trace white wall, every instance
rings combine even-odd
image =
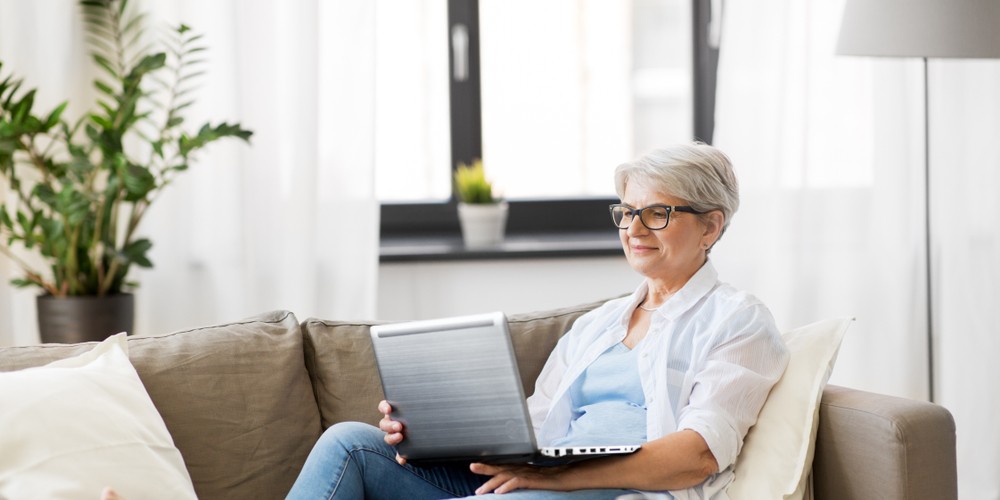
[[[623,256],[608,257],[552,259],[400,263],[385,263],[380,265],[378,283],[377,318],[389,320],[423,319],[500,310],[510,314],[563,307],[605,299],[632,292],[641,281],[641,277],[630,269]]]

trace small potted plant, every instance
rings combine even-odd
[[[127,278],[132,266],[152,267],[147,254],[153,244],[136,230],[158,194],[191,165],[197,151],[222,138],[237,138],[248,141],[252,133],[235,123],[204,124],[192,129],[186,126],[183,113],[191,104],[191,79],[200,73],[200,37],[183,24],[171,30],[163,50],[150,50],[142,35],[143,15],[130,12],[127,0],[82,0],[80,4],[93,48],[92,59],[101,72],[93,83],[100,93],[90,112],[70,123],[63,115],[67,102],[43,113],[35,109],[35,90],[21,90],[21,81],[4,72],[0,61],[0,252],[23,269],[23,276],[12,281],[18,287],[34,286],[44,291],[37,300],[39,327],[43,342],[73,342],[102,339],[120,331],[132,331],[133,297],[128,291],[137,284]]]
[[[498,198],[494,192],[493,185],[486,177],[482,161],[477,159],[470,165],[460,163],[454,175],[458,205],[458,212],[464,244],[467,248],[477,249],[495,246],[503,242],[508,212],[508,204]]]

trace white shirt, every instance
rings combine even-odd
[[[770,312],[757,298],[719,281],[714,266],[708,261],[684,286],[653,313],[646,339],[639,344],[639,372],[647,408],[647,439],[651,441],[678,430],[692,429],[704,437],[721,470],[693,489],[669,492],[677,499],[726,499],[725,489],[733,478],[732,465],[771,388],[781,376],[788,361],[788,353]],[[585,368],[612,345],[624,340],[632,312],[646,297],[648,285],[644,282],[631,296],[614,299],[580,317],[553,350],[536,382],[534,394],[527,400],[538,444],[543,446],[567,434],[572,416],[572,402],[568,390]]]

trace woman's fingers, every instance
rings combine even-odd
[[[470,467],[471,471],[477,474],[493,476],[476,490],[476,494],[497,493],[504,493],[518,488],[516,471],[521,468],[498,466],[479,463],[473,463]]]
[[[389,445],[393,446],[397,445],[404,440],[403,433],[386,433],[384,437],[384,442]]]
[[[475,491],[478,495],[492,492],[500,494],[520,489],[545,489],[562,490],[566,488],[560,480],[560,473],[566,468],[562,467],[538,467],[518,465],[493,465],[478,463],[473,463],[470,467],[471,471],[477,474],[493,476]]]
[[[495,475],[501,472],[503,469],[499,466],[481,463],[470,463],[470,469],[473,473],[481,475]]]
[[[394,420],[389,416],[392,410],[390,405],[384,400],[378,404],[378,410],[384,414],[383,418],[379,422],[379,428],[385,433],[384,440],[387,444],[395,446],[405,439],[402,433],[403,425],[399,422]]]
[[[516,490],[524,487],[522,478],[509,472],[501,472],[491,478],[474,491],[478,495],[492,493],[501,494]]]
[[[403,428],[401,423],[392,419],[388,417],[384,417],[380,420],[379,425],[380,430],[387,433],[397,433],[402,432]]]

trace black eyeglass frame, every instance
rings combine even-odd
[[[625,204],[619,203],[609,205],[609,209],[612,220],[615,226],[620,229],[626,229],[630,227],[636,216],[644,226],[650,230],[660,230],[665,229],[669,224],[671,212],[681,212],[695,214],[703,214],[708,212],[699,211],[690,206],[676,206],[656,204],[641,208],[635,208]],[[666,216],[662,227],[650,227],[642,216],[643,211],[652,208],[659,208],[666,209]],[[614,213],[616,208],[629,209],[632,213],[632,217],[622,217],[622,222],[629,221],[623,226],[615,222],[615,217]]]

